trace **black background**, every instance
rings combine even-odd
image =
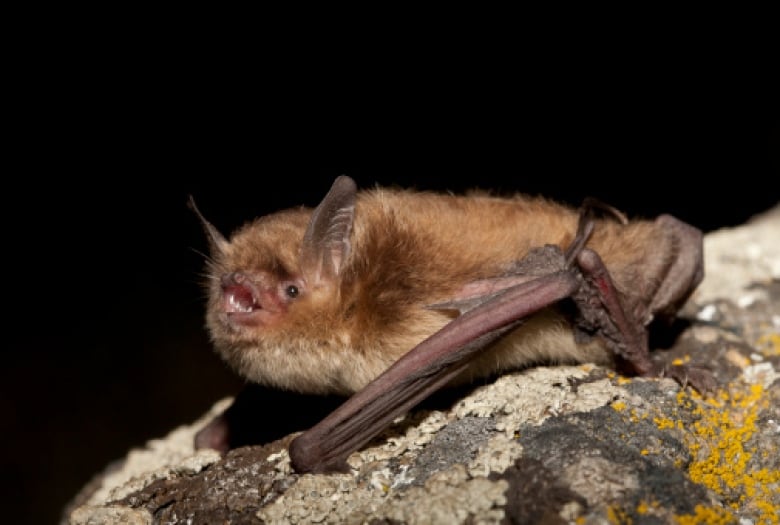
[[[2,379],[2,469],[7,497],[18,503],[19,521],[54,522],[63,506],[92,475],[132,447],[197,417],[221,396],[237,392],[242,383],[212,354],[203,325],[203,294],[199,284],[206,241],[185,200],[192,193],[204,214],[225,234],[257,215],[300,204],[315,206],[338,174],[350,174],[364,188],[378,184],[455,191],[478,187],[502,193],[521,192],[545,195],[577,205],[585,196],[596,196],[635,217],[671,213],[707,231],[740,223],[780,201],[777,121],[771,108],[760,97],[758,79],[724,85],[718,72],[703,79],[683,65],[668,71],[663,64],[609,77],[584,69],[553,77],[518,66],[510,76],[477,71],[477,88],[466,88],[457,72],[432,83],[422,81],[420,70],[398,79],[376,74],[349,83],[331,69],[290,80],[257,64],[251,74],[234,64],[221,71],[213,57],[206,71],[193,58],[184,67],[171,55],[149,63],[89,61],[66,67],[68,57],[54,52],[35,81],[22,80],[4,185],[5,277],[6,345]]]

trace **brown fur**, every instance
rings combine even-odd
[[[227,245],[213,251],[207,323],[216,348],[229,363],[250,380],[282,388],[311,393],[355,393],[415,345],[447,323],[455,315],[425,306],[453,299],[468,282],[505,275],[530,249],[553,243],[565,249],[576,234],[578,216],[576,211],[544,199],[519,196],[504,199],[483,194],[462,196],[383,189],[358,192],[350,253],[336,281],[316,288],[305,288],[305,273],[298,263],[301,245],[312,211],[304,208],[285,211],[255,220],[235,233]],[[598,221],[588,246],[601,255],[628,307],[647,323],[651,317],[646,298],[652,297],[671,262],[673,240],[652,222],[638,221],[623,225],[608,219]],[[568,321],[552,307],[533,317],[474,360],[466,379],[539,362],[578,362],[608,359],[608,353],[597,339],[586,345],[576,345]],[[274,322],[258,327],[236,326],[226,321],[222,305],[221,275],[238,271],[266,281],[304,283],[303,291]]]

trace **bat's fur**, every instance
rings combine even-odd
[[[451,320],[455,313],[425,308],[461,296],[470,283],[511,273],[514,264],[534,248],[553,243],[565,249],[576,235],[578,211],[544,199],[521,196],[503,198],[477,193],[462,196],[375,188],[357,193],[350,252],[336,276],[313,286],[300,264],[301,244],[313,210],[303,208],[284,211],[257,219],[238,230],[229,240],[213,246],[207,325],[217,350],[240,374],[257,383],[308,393],[352,393],[362,388],[406,352]],[[609,219],[598,220],[587,246],[599,254],[610,271],[627,309],[646,325],[656,310],[676,305],[650,304],[674,260],[677,239],[654,221],[634,221],[624,225]],[[610,354],[597,337],[586,344],[576,344],[569,319],[556,308],[548,308],[525,322],[475,359],[468,374],[475,377],[539,362],[577,362],[610,360]],[[274,297],[270,313],[258,323],[234,323],[225,312],[221,277],[232,272],[241,272]],[[285,297],[282,292],[290,282],[300,289],[297,298]]]

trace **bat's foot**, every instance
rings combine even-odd
[[[718,381],[709,370],[699,367],[681,364],[668,364],[659,366],[656,375],[660,377],[669,377],[675,380],[684,388],[690,386],[703,395],[709,396],[715,393],[719,385]]]

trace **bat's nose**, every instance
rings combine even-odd
[[[249,279],[247,275],[242,272],[233,272],[225,274],[221,277],[221,284],[224,289],[231,286],[240,285],[248,281]]]

